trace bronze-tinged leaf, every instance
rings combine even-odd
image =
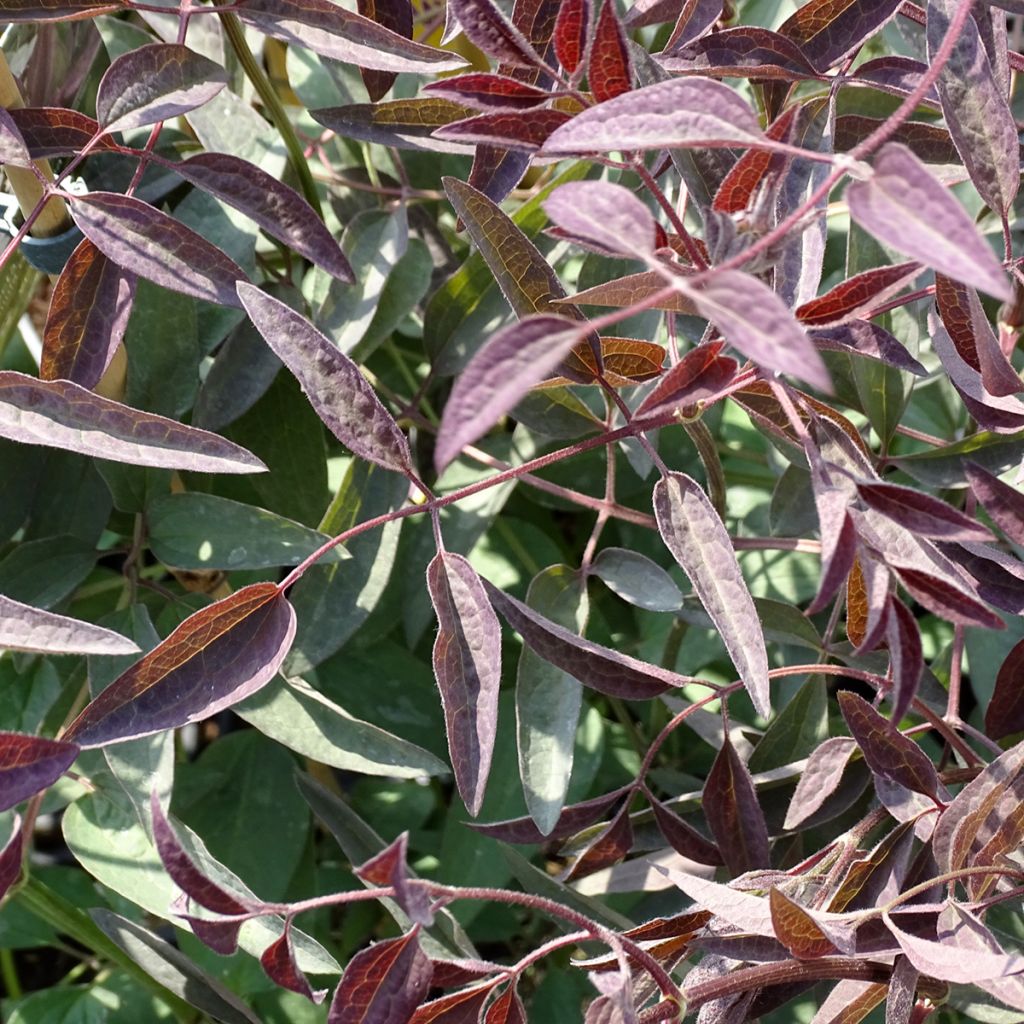
[[[894,595],[890,595],[887,628],[887,641],[890,653],[892,681],[891,701],[893,721],[899,722],[909,709],[915,696],[924,667],[920,632],[916,620],[908,608]]]
[[[1024,495],[1014,487],[1003,482],[996,476],[975,462],[967,461],[965,465],[968,480],[975,495],[996,524],[1014,544],[1024,545]]]
[[[728,385],[735,375],[738,365],[736,360],[719,354],[724,345],[723,341],[715,341],[695,347],[666,372],[662,380],[647,396],[635,411],[635,417],[651,416],[663,411],[670,406],[685,408],[691,407],[721,391]]]
[[[997,674],[994,692],[985,712],[986,733],[994,740],[998,740],[1017,732],[1024,730],[1024,639],[1014,646],[1002,663]]]
[[[821,1005],[814,1019],[814,1024],[859,1024],[877,1007],[884,1002],[888,991],[888,983],[874,983],[843,980],[838,983]]]
[[[73,252],[53,288],[43,336],[40,375],[43,380],[68,380],[91,390],[99,381],[122,340],[132,308],[135,289],[135,276],[110,262],[88,239],[84,239]]]
[[[80,747],[72,742],[33,736],[12,732],[0,732],[0,811],[7,810],[51,785],[68,769],[79,753]]]
[[[654,379],[662,374],[665,350],[660,344],[631,338],[604,337],[600,339],[604,379],[614,387],[624,387]],[[573,367],[576,371],[571,377],[549,379],[544,382],[545,387],[555,384],[578,383],[585,379],[596,382],[598,374],[597,364],[588,345],[580,343],[565,360],[565,365]]]
[[[560,5],[553,36],[555,54],[564,70],[571,74],[577,70],[585,53],[590,17],[590,0],[564,0]]]
[[[810,327],[837,325],[849,320],[862,318],[874,307],[896,294],[911,283],[922,271],[921,265],[915,261],[901,264],[879,267],[856,275],[840,283],[825,294],[798,307],[795,312],[798,320]]]
[[[604,102],[629,91],[632,85],[632,69],[624,31],[616,13],[614,0],[604,0],[596,24],[588,55],[587,76],[591,92],[598,103]]]
[[[433,921],[430,895],[424,889],[410,885],[407,864],[408,832],[403,832],[389,845],[358,867],[354,868],[354,873],[369,886],[390,887],[394,889],[394,899],[413,923],[429,927]]]
[[[397,938],[376,943],[352,957],[332,1000],[327,1020],[329,1024],[406,1024],[429,990],[432,971],[431,961],[421,950],[418,940],[419,927],[415,926],[411,931]]]
[[[319,123],[343,136],[400,148],[469,152],[468,146],[431,140],[431,134],[436,128],[474,115],[473,107],[445,98],[426,96],[367,104],[354,104],[310,110],[310,114]]]
[[[738,213],[747,209],[755,193],[771,172],[778,173],[786,163],[787,157],[769,150],[751,149],[742,155],[723,180],[716,193],[712,205],[713,209],[726,213]],[[789,108],[767,128],[766,137],[778,141],[787,141],[790,131],[800,107],[795,105]]]
[[[865,639],[868,615],[867,594],[864,576],[859,557],[856,556],[847,579],[845,608],[846,612],[846,630],[848,639],[858,650]]]
[[[492,112],[453,122],[435,130],[433,134],[434,138],[499,146],[514,150],[531,153],[541,148],[551,134],[571,119],[571,115],[555,108],[545,108],[522,111],[517,110]]]
[[[308,980],[297,965],[291,941],[291,917],[285,920],[285,926],[281,936],[266,948],[260,958],[261,965],[269,978],[281,987],[305,997],[317,1005],[323,1002],[327,993],[326,989],[313,991]]]
[[[554,300],[557,308],[568,303],[618,308],[625,308],[646,299],[654,294],[665,290],[666,284],[664,277],[656,271],[643,271],[599,284],[564,299]],[[674,290],[652,308],[691,315],[697,314],[696,306],[690,298]]]
[[[409,1024],[478,1024],[480,1014],[484,1005],[495,986],[495,982],[487,982],[442,997],[420,1006],[409,1020]],[[435,968],[434,984],[437,984]]]
[[[357,10],[360,15],[407,39],[413,39],[414,13],[410,0],[357,0]],[[388,92],[397,76],[396,72],[360,67],[360,74],[372,102],[377,102]]]
[[[836,953],[837,949],[807,911],[773,886],[769,892],[769,901],[771,914],[776,936],[795,958],[802,960],[809,960]]]
[[[677,815],[664,804],[647,792],[648,799],[656,821],[665,839],[676,852],[693,861],[717,866],[725,862],[717,846]]]
[[[90,18],[124,9],[126,5],[125,0],[65,0],[1,0],[0,5],[0,14],[4,21],[11,22],[69,21]]]
[[[483,1024],[527,1024],[526,1012],[521,999],[518,994],[515,982],[511,982],[494,1003],[490,1007],[483,1019]]]
[[[122,674],[80,713],[64,735],[84,748],[102,746],[167,730],[211,716],[256,692],[275,675],[291,644],[295,629],[295,612],[274,583],[253,584],[191,615],[161,643]]]
[[[847,55],[855,51],[897,13],[901,0],[809,0],[779,27],[779,32],[798,45],[817,70],[825,71]]]
[[[626,803],[611,822],[595,836],[578,855],[565,874],[562,880],[567,883],[580,879],[618,863],[628,855],[633,844],[633,834],[628,809],[629,805]]]
[[[828,906],[829,912],[841,912],[871,908],[876,904],[887,884],[894,880],[894,871],[898,879],[904,875],[914,841],[914,824],[913,820],[899,823],[879,841],[869,853],[854,860],[843,877]]]
[[[99,134],[100,128],[97,120],[70,108],[46,107],[26,107],[13,109],[8,112],[29,149],[30,154],[34,159],[76,155]],[[117,151],[123,149],[108,136],[103,136],[92,147],[92,152]]]
[[[970,866],[995,866],[1004,865],[1012,852],[1018,849],[1024,839],[1024,802],[1018,802],[1000,821],[994,833],[970,859]],[[977,901],[982,899],[991,892],[997,881],[997,875],[969,878],[967,886],[973,900]]]
[[[423,92],[432,95],[438,95],[485,111],[493,108],[514,109],[529,109],[548,101],[549,95],[546,90],[504,75],[481,72],[474,72],[441,79],[424,86]]]
[[[723,742],[705,782],[702,799],[705,815],[719,850],[730,872],[734,875],[770,866],[768,833],[764,817],[751,776],[726,733]]]
[[[940,125],[922,121],[910,121],[902,124],[891,136],[892,140],[905,145],[923,162],[933,164],[958,163],[959,155],[947,130]],[[834,134],[834,145],[836,152],[846,152],[855,148],[881,126],[883,120],[856,114],[844,114],[836,118]]]

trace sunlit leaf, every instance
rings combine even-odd
[[[536,64],[537,59],[528,41],[491,0],[450,0],[449,7],[468,39],[487,55],[511,66],[531,68]]]
[[[977,521],[942,501],[926,493],[901,485],[884,482],[863,482],[857,484],[857,493],[866,504],[919,536],[951,540],[990,541],[994,539],[990,531]]]
[[[351,104],[335,107],[314,109],[309,113],[320,123],[344,136],[404,148],[465,152],[469,151],[469,145],[435,140],[431,136],[435,129],[474,115],[474,108],[447,98],[419,96],[409,99],[402,99],[370,104]]]
[[[747,77],[771,81],[798,81],[813,76],[814,68],[798,46],[785,36],[762,27],[742,25],[707,34],[676,50],[662,61],[662,66],[673,73],[691,75],[695,74],[719,77]]]
[[[585,52],[590,20],[590,0],[564,0],[559,6],[558,16],[554,30],[553,39],[555,53],[564,70],[572,74],[579,67]]]
[[[549,93],[542,89],[503,75],[480,72],[470,73],[444,78],[426,85],[422,92],[431,95],[438,95],[485,111],[495,107],[509,109],[529,109],[547,101]]]
[[[920,264],[913,262],[880,267],[857,274],[836,286],[824,295],[801,306],[795,312],[797,319],[808,326],[828,326],[863,317],[875,306],[879,305],[911,283],[921,272]]]
[[[809,0],[781,25],[779,32],[797,44],[817,69],[826,70],[848,54],[854,52],[895,14],[900,5],[898,0]]]
[[[421,1005],[410,1018],[409,1024],[478,1024],[480,1014],[494,987],[494,983],[488,982],[444,996]],[[435,982],[438,968],[435,963]]]
[[[568,182],[553,191],[543,204],[544,210],[555,223],[572,235],[594,243],[612,252],[645,258],[652,255],[656,244],[656,228],[654,219],[647,206],[630,191],[622,186],[602,181]]]
[[[599,13],[587,57],[587,78],[591,92],[598,103],[604,102],[629,91],[632,84],[632,68],[625,34],[619,20],[613,0],[604,0]]]
[[[856,748],[856,742],[850,737],[833,737],[825,740],[810,754],[807,765],[799,778],[788,808],[784,826],[787,830],[796,828],[817,811],[837,789],[850,758]]]
[[[629,852],[633,844],[633,833],[629,815],[627,802],[606,827],[599,831],[573,861],[564,876],[564,882],[572,882],[609,867],[621,861]]]
[[[497,1000],[492,1003],[483,1019],[483,1024],[527,1024],[526,1012],[521,999],[518,994],[515,981],[509,983]]]
[[[316,1005],[322,1003],[326,997],[327,989],[313,991],[308,980],[297,966],[291,942],[290,933],[291,921],[289,917],[286,921],[282,935],[269,946],[260,957],[260,963],[269,978],[279,986],[304,996]]]
[[[10,732],[0,732],[0,811],[7,810],[51,785],[68,769],[81,749],[77,744],[63,740],[56,740]]]
[[[9,110],[9,115],[26,143],[33,158],[73,155],[91,143],[94,151],[115,150],[122,148],[107,135],[102,135],[96,143],[91,142],[100,132],[100,127],[96,119],[72,109],[57,107],[26,107]]]
[[[58,654],[71,653],[113,655],[132,654],[140,649],[129,639],[102,627],[29,606],[0,594],[0,648]]]
[[[770,861],[767,828],[750,773],[737,754],[729,736],[725,735],[723,743],[709,772],[703,788],[702,801],[706,818],[719,850],[730,871],[734,874],[769,866]]]
[[[730,357],[718,355],[725,343],[718,341],[698,346],[686,354],[675,366],[671,367],[660,382],[645,398],[634,412],[637,417],[652,416],[673,406],[685,409],[694,406],[724,389],[736,374],[737,362]]]
[[[414,12],[410,0],[358,0],[357,7],[360,15],[409,40],[413,39],[414,21]],[[397,76],[395,71],[383,71],[361,67],[360,74],[371,100],[375,102],[381,99],[392,86]]]
[[[769,893],[770,910],[776,935],[793,956],[802,960],[808,960],[831,954],[836,952],[835,946],[810,915],[804,908],[790,899],[777,888],[772,887]]]

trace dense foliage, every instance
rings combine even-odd
[[[14,1024],[168,1021],[487,1024],[792,1021],[1024,1021],[1024,561],[1024,407],[1017,336],[1024,321],[1024,246],[1017,231],[1019,0],[811,0],[799,7],[767,0],[359,1],[357,11],[330,0],[0,0],[0,161],[19,205],[0,259],[0,820],[0,1017]]]

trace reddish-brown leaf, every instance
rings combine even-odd
[[[613,0],[604,0],[597,21],[588,57],[587,74],[590,89],[598,104],[630,91],[632,85],[632,69],[624,31],[618,17]]]
[[[1000,630],[1006,628],[1002,618],[991,611],[979,600],[965,593],[964,589],[952,586],[949,582],[927,573],[901,566],[896,572],[905,589],[921,604],[936,615],[956,625],[975,626],[985,629]]]
[[[0,732],[0,811],[7,810],[55,782],[74,761],[80,749],[75,743],[11,732]]]
[[[846,628],[847,636],[855,648],[860,648],[865,637],[868,616],[867,595],[864,576],[858,555],[854,560],[847,580],[846,595]]]
[[[8,112],[25,142],[32,157],[36,159],[77,154],[101,132],[97,121],[87,115],[68,108],[48,107],[26,107],[13,109]],[[123,148],[107,136],[102,136],[92,147],[92,152],[117,151]]]
[[[68,21],[90,18],[124,9],[126,0],[3,0],[0,11],[5,21],[11,22]]]
[[[529,42],[518,28],[511,23],[492,0],[449,0],[448,9],[457,19],[467,38],[484,53],[514,67],[532,68],[536,66],[537,58]]]
[[[687,823],[664,804],[648,793],[647,796],[656,821],[664,837],[676,852],[691,860],[716,866],[724,863],[723,856],[716,845]]]
[[[997,675],[994,692],[985,712],[986,733],[995,741],[1024,729],[1024,640],[1013,647],[1002,663]]]
[[[312,990],[308,980],[298,967],[295,958],[290,937],[291,919],[287,917],[282,935],[265,949],[260,958],[260,963],[269,978],[279,986],[304,996],[315,1004],[323,1003],[328,990]]]
[[[590,18],[590,0],[564,0],[560,5],[553,37],[555,54],[564,70],[571,74],[575,72],[582,60],[585,51]]]
[[[473,72],[441,79],[425,86],[422,92],[450,98],[455,101],[484,110],[495,108],[529,109],[545,102],[549,96],[545,90],[510,77],[493,73]]]
[[[396,938],[376,943],[356,954],[350,961],[333,998],[328,1016],[328,1024],[407,1024],[429,989],[432,971],[431,960],[420,950],[417,925],[408,933]]]
[[[723,744],[716,757],[705,783],[703,791],[703,805],[708,824],[729,870],[735,875],[751,870],[768,867],[770,862],[767,827],[750,774],[726,733]]]
[[[525,111],[502,111],[483,114],[463,120],[451,122],[435,130],[433,136],[439,139],[488,144],[532,153],[540,148],[554,131],[571,120],[571,115],[553,108],[544,108]]]
[[[483,1020],[483,1024],[527,1024],[525,1009],[513,981],[503,992],[488,1010]]]
[[[620,810],[608,826],[598,833],[574,861],[562,880],[569,883],[587,876],[619,862],[629,853],[633,842],[633,836],[627,803]]]
[[[796,315],[799,320],[809,326],[823,326],[839,324],[848,320],[861,318],[874,307],[908,286],[921,271],[921,265],[915,261],[896,265],[879,267],[856,275],[844,281],[825,294],[797,308]]]
[[[855,50],[894,16],[900,5],[900,0],[809,0],[780,26],[779,32],[798,45],[817,69],[824,71]]]
[[[674,73],[719,77],[742,77],[773,81],[798,81],[814,77],[815,71],[798,45],[779,33],[757,26],[736,26],[705,35],[661,61],[663,67]]]
[[[886,635],[890,654],[893,685],[891,699],[893,721],[899,722],[912,704],[924,667],[920,632],[915,619],[907,607],[894,595],[890,595]]]
[[[488,982],[434,1000],[419,1007],[410,1020],[409,1024],[477,1024],[483,1006],[494,987],[494,982]]]
[[[725,342],[716,341],[696,347],[686,354],[676,365],[670,368],[656,388],[650,392],[634,413],[638,417],[653,415],[669,406],[691,407],[723,390],[735,376],[738,364],[734,358],[719,355]]]
[[[906,146],[925,163],[941,164],[958,163],[959,155],[947,130],[940,125],[921,121],[910,121],[899,126],[890,138]],[[853,149],[880,127],[882,120],[857,114],[844,114],[836,118],[834,134],[834,145],[836,152],[846,152]]]
[[[857,483],[857,493],[866,505],[919,536],[954,541],[994,541],[994,537],[981,523],[930,494],[906,486],[879,481]]]
[[[600,339],[604,379],[614,387],[623,387],[653,379],[661,374],[665,351],[660,344],[629,338],[603,337]],[[569,371],[564,377],[545,380],[544,386],[585,381],[596,381],[598,376],[597,365],[589,345],[584,343],[576,345],[561,364],[562,372]]]
[[[886,885],[892,880],[899,880],[903,873],[914,842],[914,821],[906,821],[899,824],[884,836],[870,852],[854,860],[839,885],[828,906],[829,912],[843,912],[857,908],[874,906]],[[898,877],[893,879],[894,870]]]
[[[727,213],[737,213],[746,210],[753,196],[770,171],[780,169],[786,159],[770,150],[750,149],[739,159],[723,180],[716,193],[712,205],[715,210]],[[800,106],[794,105],[788,109],[769,126],[765,133],[767,137],[776,141],[786,141]]]
[[[407,39],[412,39],[414,22],[412,5],[409,0],[357,0],[357,10],[360,15]],[[360,66],[360,74],[372,102],[377,102],[387,93],[397,76],[397,72],[376,70]]]
[[[394,888],[394,900],[414,923],[429,926],[433,919],[429,894],[421,888],[410,886],[406,860],[407,852],[408,833],[404,832],[381,852],[354,869],[354,873],[369,886],[386,886]]]
[[[804,960],[814,959],[837,952],[836,948],[807,911],[773,886],[769,892],[769,901],[772,920],[777,938],[797,959]]]
[[[664,277],[656,271],[643,271],[593,286],[566,299],[555,299],[555,303],[570,303],[623,308],[648,298],[657,292],[664,291],[666,286]],[[676,291],[665,297],[653,308],[692,315],[696,313],[696,307],[690,298]]]
[[[111,263],[88,239],[84,239],[73,252],[53,288],[43,336],[40,376],[45,380],[65,379],[90,389],[97,384],[122,340],[132,308],[135,288],[135,275]]]

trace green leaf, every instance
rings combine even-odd
[[[296,565],[328,540],[327,536],[293,521],[265,510],[217,496],[194,492],[161,495],[150,502],[147,509],[148,538],[153,555],[166,565],[187,569],[213,569],[236,570]],[[324,562],[335,562],[347,556],[343,549],[336,547],[324,557]]]
[[[765,771],[798,761],[809,755],[828,735],[828,697],[825,679],[821,676],[811,676],[773,720],[748,761],[748,768],[754,773]]]
[[[97,556],[94,547],[74,537],[65,535],[22,543],[0,561],[0,593],[34,607],[50,608],[71,593],[91,572]]]

